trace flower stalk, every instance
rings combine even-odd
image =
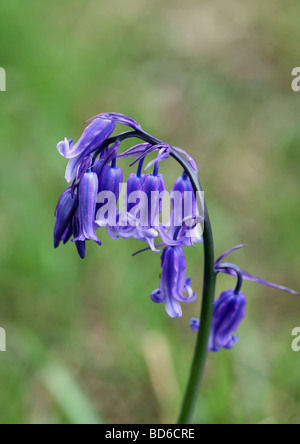
[[[101,242],[94,231],[99,227],[105,228],[112,239],[127,239],[132,238],[146,243],[150,246],[135,254],[150,250],[160,254],[158,247],[165,247],[161,256],[161,286],[150,295],[154,303],[164,303],[166,311],[171,318],[182,317],[181,302],[194,302],[197,296],[192,290],[191,279],[186,277],[186,265],[184,247],[194,246],[194,243],[203,241],[204,253],[204,274],[201,310],[199,319],[193,318],[190,325],[193,331],[197,332],[196,344],[189,377],[178,421],[179,424],[187,424],[192,422],[194,410],[203,378],[208,351],[217,352],[223,349],[232,349],[239,340],[239,336],[235,334],[246,314],[247,298],[241,290],[244,279],[248,280],[297,295],[296,291],[261,279],[251,274],[232,263],[222,262],[225,257],[244,246],[239,245],[228,250],[215,261],[214,244],[211,224],[206,204],[201,198],[202,189],[195,160],[186,151],[171,146],[145,132],[137,122],[126,116],[115,113],[99,114],[91,120],[78,142],[73,145],[73,139],[65,139],[57,145],[58,152],[68,160],[65,177],[70,186],[60,197],[55,214],[54,247],[58,248],[60,242],[67,243],[72,237],[81,258],[85,257],[87,240],[92,240],[101,246]],[[180,210],[179,223],[174,199],[169,223],[160,223],[159,218],[162,211],[162,200],[166,192],[163,174],[159,174],[160,163],[170,158],[175,159],[184,170],[183,176],[177,179],[172,191],[181,197],[178,206]],[[132,157],[136,159],[129,166],[138,165],[137,173],[130,174],[126,184],[127,190],[126,211],[122,213],[116,209],[116,204],[120,197],[119,189],[123,178],[123,170],[116,165],[120,159]],[[218,299],[214,299],[217,273],[223,273],[238,277],[236,289],[223,291]],[[139,139],[144,142],[119,155],[119,148],[122,142],[128,138]],[[143,165],[147,156],[154,151],[158,152],[155,159],[146,164],[145,172],[153,166],[153,173],[142,174]],[[131,127],[129,131],[112,136],[117,123]],[[201,220],[203,224],[203,240],[196,229]],[[129,196],[139,193],[139,203],[130,200]],[[185,193],[190,193],[193,199],[185,201]],[[154,243],[160,234],[162,243]],[[106,216],[112,216],[109,224]]]

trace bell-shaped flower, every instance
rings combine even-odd
[[[108,225],[112,227],[116,226],[117,218],[117,203],[119,198],[120,192],[120,188],[123,182],[123,172],[121,168],[116,166],[115,159],[111,165],[105,165],[101,172],[99,179],[99,186],[98,190],[99,192],[97,202],[98,202],[97,209],[96,219],[95,223],[101,227],[108,226]]]
[[[192,183],[185,171],[182,176],[178,178],[173,187],[170,194],[171,202],[171,211],[168,234],[171,239],[175,237],[180,240],[183,245],[188,246],[192,246],[196,243],[202,241],[202,227],[200,221],[204,220],[203,215],[201,218],[198,204],[203,210],[204,206],[203,195],[196,196],[192,186]],[[199,201],[197,206],[197,197]]]
[[[213,319],[211,333],[208,348],[209,351],[213,352],[217,352],[222,349],[232,349],[239,339],[239,336],[234,336],[238,329],[246,314],[246,308],[247,300],[242,290],[237,293],[233,290],[227,290],[222,292],[218,299],[215,300],[214,305]],[[194,318],[191,321],[190,325],[193,330],[197,332],[200,325],[200,321]]]
[[[176,246],[166,246],[161,257],[161,264],[162,270],[160,287],[151,294],[152,301],[156,303],[164,303],[168,315],[173,318],[182,316],[181,302],[189,303],[194,301],[197,296],[193,291],[191,287],[191,279],[186,277],[186,262],[183,247],[180,245]],[[188,292],[187,297],[182,293]]]
[[[54,247],[57,248],[61,241],[66,242],[70,236],[70,229],[72,221],[73,216],[76,210],[78,203],[77,196],[72,193],[71,187],[68,187],[62,194],[58,202],[55,213],[54,239]]]
[[[101,245],[101,242],[98,238],[95,233],[95,218],[96,206],[98,191],[98,178],[96,173],[92,172],[85,173],[80,181],[78,189],[78,200],[79,198],[78,207],[79,231],[77,236],[73,240],[73,242],[89,240],[94,240],[97,244]]]
[[[158,228],[160,224],[159,220],[159,216],[162,210],[162,206],[163,200],[166,190],[163,174],[158,174],[157,168],[155,166],[153,174],[146,174],[143,179],[142,188],[142,192],[144,192],[147,197],[147,206],[145,206],[143,213],[141,216],[141,223],[144,227],[153,228]]]

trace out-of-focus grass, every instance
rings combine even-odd
[[[86,262],[78,260],[72,244],[53,252],[52,243],[53,214],[57,199],[64,188],[64,161],[55,150],[56,142],[64,137],[79,137],[86,119],[102,111],[119,111],[138,119],[146,129],[169,143],[188,148],[198,161],[215,232],[217,254],[235,244],[247,241],[247,247],[235,257],[243,267],[270,280],[299,289],[299,147],[300,141],[299,118],[300,95],[291,92],[291,69],[299,64],[298,50],[300,5],[295,2],[283,5],[277,1],[242,3],[236,0],[208,2],[121,0],[82,2],[78,0],[45,2],[12,0],[2,4],[0,17],[1,65],[7,70],[7,93],[0,93],[1,155],[0,172],[0,326],[7,330],[7,353],[0,353],[0,423],[146,422],[169,421],[178,410],[188,373],[195,337],[188,327],[189,318],[198,314],[198,304],[187,306],[182,320],[169,320],[162,307],[153,305],[147,296],[158,286],[159,258],[149,254],[135,258],[129,257],[140,245],[130,241],[114,242],[102,233],[103,246],[89,245]],[[247,283],[245,287],[249,297],[248,316],[240,331],[242,338],[234,351],[210,356],[195,419],[206,423],[300,423],[298,369],[299,355],[291,351],[291,330],[299,324],[299,298]],[[189,253],[189,270],[199,294],[202,282],[201,247]],[[224,276],[217,285],[220,290],[233,283]],[[166,170],[169,181],[176,178],[175,169]],[[157,371],[157,359],[162,359],[163,371]],[[165,387],[165,397],[159,396],[157,387]]]

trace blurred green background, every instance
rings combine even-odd
[[[0,423],[5,424],[141,423],[174,422],[178,413],[191,361],[195,338],[188,326],[190,317],[198,315],[200,301],[185,307],[184,318],[176,320],[169,319],[163,308],[152,303],[148,296],[159,284],[159,257],[151,254],[130,258],[141,245],[134,241],[113,241],[99,232],[104,246],[89,245],[86,261],[80,260],[71,244],[54,251],[52,244],[53,216],[58,197],[66,186],[64,179],[65,161],[56,151],[56,143],[65,137],[80,137],[83,122],[97,113],[113,111],[124,113],[140,121],[145,129],[168,143],[188,149],[198,162],[214,229],[217,254],[239,243],[247,242],[247,247],[232,258],[249,271],[264,278],[300,290],[299,234],[300,200],[299,191],[300,95],[291,90],[291,70],[299,64],[299,2],[271,0],[246,2],[235,0],[221,1],[138,0],[68,1],[11,0],[0,4],[0,65],[7,71],[7,92],[0,93],[1,162],[0,170],[0,325],[7,331],[7,353],[0,353]],[[300,422],[299,354],[291,351],[292,329],[300,325],[300,300],[296,297],[246,282],[245,287],[249,300],[247,317],[240,330],[241,340],[234,350],[209,356],[205,379],[195,416],[196,423],[274,423],[295,424]],[[201,294],[202,278],[202,246],[189,252],[188,264],[194,287]],[[170,182],[175,180],[178,173],[171,160],[165,170]],[[232,285],[231,277],[220,277],[218,291]]]

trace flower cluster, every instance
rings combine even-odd
[[[101,246],[101,242],[95,231],[104,228],[112,239],[127,239],[132,238],[147,243],[147,247],[140,251],[150,250],[161,254],[161,280],[159,288],[151,293],[151,299],[156,303],[164,303],[168,315],[173,318],[182,316],[181,303],[189,303],[195,300],[197,296],[191,288],[191,279],[187,278],[184,247],[190,247],[202,241],[202,223],[204,219],[204,204],[190,177],[198,172],[197,164],[191,156],[181,149],[171,147],[146,133],[136,121],[121,114],[111,113],[99,115],[90,120],[79,140],[73,145],[73,139],[65,139],[57,145],[58,152],[68,160],[65,177],[69,185],[59,199],[55,213],[54,245],[56,249],[61,242],[66,243],[72,238],[81,258],[85,257],[86,240],[92,240]],[[250,280],[294,293],[292,290],[256,278],[233,264],[222,262],[226,255],[242,246],[238,246],[228,251],[218,259],[215,265],[215,273],[221,272],[237,276],[238,280],[237,287],[232,290],[224,291],[215,302],[209,350],[218,351],[222,348],[231,349],[239,338],[233,335],[237,330],[246,313],[246,298],[241,289],[243,279]],[[182,176],[177,179],[170,193],[170,211],[167,220],[161,221],[164,199],[167,193],[164,177],[160,172],[160,164],[168,159],[176,151],[184,159],[190,170],[185,169]],[[137,165],[137,170],[129,175],[125,183],[123,171],[119,164],[120,160],[133,158],[132,166]],[[123,153],[119,152],[122,141],[129,138],[139,138],[143,143],[135,145]],[[130,127],[130,131],[113,136],[117,123]],[[117,205],[121,198],[121,191],[125,185],[123,213]],[[195,332],[199,329],[200,321],[192,318],[191,327]],[[144,167],[145,159],[152,153],[156,153],[155,157]]]
[[[68,160],[65,177],[70,185],[60,198],[55,213],[54,246],[58,247],[61,241],[65,243],[71,239],[76,244],[79,255],[84,259],[86,240],[92,240],[101,246],[101,242],[96,233],[97,228],[105,228],[112,239],[133,238],[147,243],[154,252],[161,253],[160,247],[164,247],[161,258],[162,268],[162,275],[160,288],[151,294],[151,299],[156,302],[164,302],[168,314],[172,317],[182,316],[180,302],[193,302],[197,296],[190,287],[191,279],[186,278],[186,265],[183,246],[191,246],[202,241],[202,234],[199,223],[201,219],[190,179],[185,171],[176,181],[170,193],[170,212],[168,220],[163,223],[160,219],[166,190],[164,176],[159,171],[160,163],[169,158],[171,147],[163,143],[143,143],[134,146],[122,154],[119,150],[123,135],[111,137],[117,123],[125,124],[133,129],[132,138],[143,131],[136,121],[119,114],[101,114],[93,119],[85,129],[81,137],[74,146],[72,139],[66,139],[57,145],[58,152]],[[122,214],[117,207],[123,185],[123,169],[117,165],[119,161],[127,158],[134,158],[131,166],[137,165],[137,171],[129,175],[125,185],[125,210]],[[157,156],[146,165],[145,171],[153,170],[144,174],[143,167],[146,157],[157,150]],[[197,169],[196,163],[187,153],[183,152],[192,168]],[[160,236],[161,242],[155,243]]]

